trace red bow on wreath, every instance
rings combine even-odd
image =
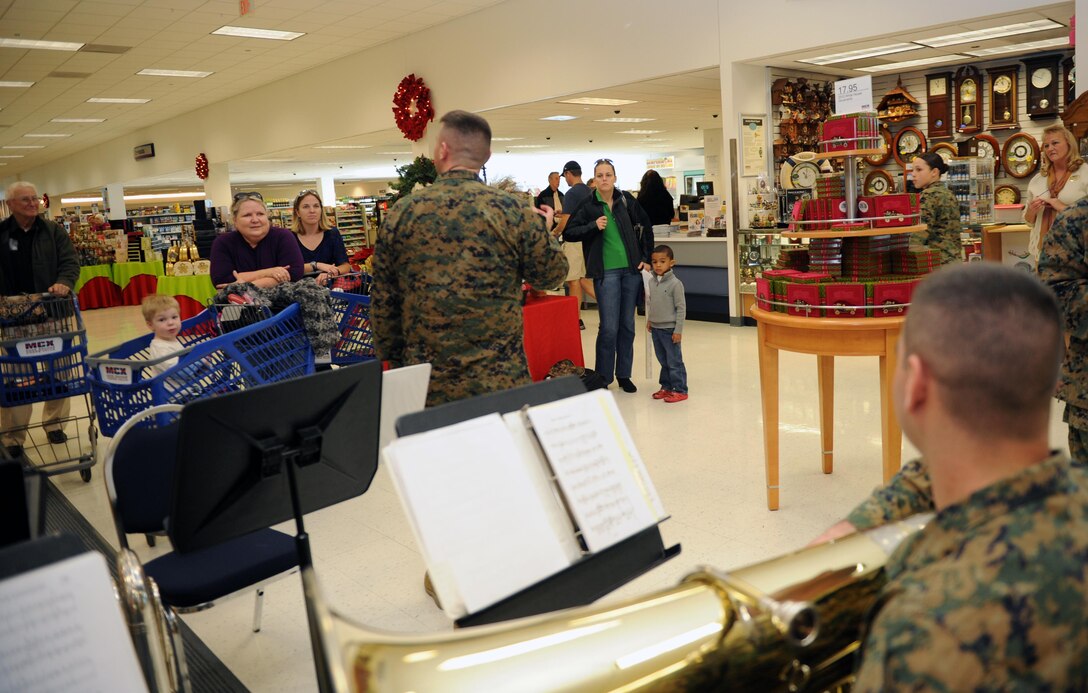
[[[430,91],[425,84],[422,78],[417,78],[413,73],[400,81],[393,98],[394,108],[392,109],[398,127],[408,140],[417,141],[422,138],[428,123],[434,119],[434,111],[430,98]]]
[[[200,179],[205,180],[209,177],[209,171],[208,160],[204,152],[197,155],[195,162],[195,170],[196,174]]]

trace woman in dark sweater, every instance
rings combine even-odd
[[[652,225],[662,225],[671,223],[674,216],[674,199],[667,189],[659,173],[653,169],[648,169],[642,178],[637,198],[639,203],[650,218]]]

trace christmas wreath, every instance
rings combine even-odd
[[[417,141],[422,138],[428,123],[434,119],[434,111],[430,98],[430,91],[422,79],[411,74],[401,80],[393,97],[393,111],[397,125],[406,138],[412,141]]]
[[[209,174],[208,159],[204,153],[199,153],[195,159],[195,171],[197,176],[202,180],[206,180]]]

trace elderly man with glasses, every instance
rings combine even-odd
[[[40,198],[33,183],[19,181],[7,186],[5,200],[12,214],[0,224],[0,293],[4,296],[37,293],[47,293],[62,297],[69,296],[78,278],[80,270],[76,252],[64,228],[56,223],[39,215]],[[20,458],[33,405],[0,408],[0,439],[11,457]],[[62,427],[69,414],[70,400],[63,398],[45,402],[43,417],[48,440],[54,444],[62,444],[68,439]]]

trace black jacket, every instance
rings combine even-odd
[[[654,226],[668,224],[672,221],[674,214],[674,200],[665,188],[655,192],[645,191],[640,193],[638,200],[645,210]]]
[[[40,216],[35,219],[32,233],[32,272],[35,292],[44,292],[55,283],[60,283],[72,289],[78,281],[80,270],[77,254],[65,229],[55,222]],[[14,256],[9,247],[9,237],[15,233],[21,234],[16,218],[12,215],[0,223],[0,295],[10,295],[16,293],[13,263]]]
[[[650,219],[639,203],[630,193],[616,189],[614,193],[612,212],[618,226],[631,269],[636,269],[640,263],[650,263],[654,241]],[[595,279],[603,278],[603,253],[604,239],[603,232],[597,228],[596,220],[605,214],[605,204],[598,200],[595,190],[590,198],[578,206],[563,232],[563,240],[570,242],[581,242],[586,266],[586,276]]]
[[[558,192],[560,202],[563,203],[564,199],[564,192],[554,191],[549,186],[543,189],[537,196],[534,201],[535,206],[539,208],[545,205],[554,208],[554,193]]]

